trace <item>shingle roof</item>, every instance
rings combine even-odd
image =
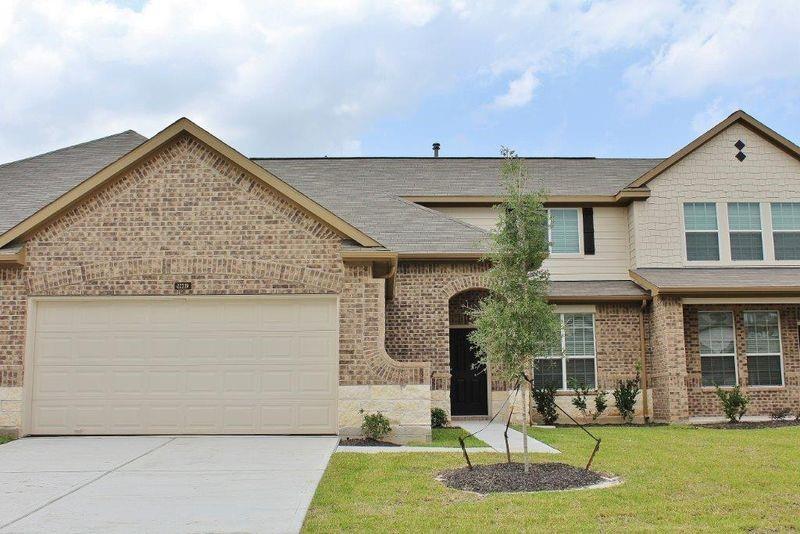
[[[554,300],[563,299],[579,299],[583,300],[610,299],[638,300],[650,294],[630,280],[612,280],[610,281],[551,281],[547,295]]]
[[[795,288],[800,293],[800,268],[778,267],[730,267],[728,268],[643,268],[637,269],[633,272],[660,291],[667,292],[677,292],[685,290],[712,292],[716,290],[721,292],[780,291],[790,288]]]
[[[498,196],[502,194],[500,179],[501,158],[254,158],[255,162],[375,239],[388,248],[401,253],[464,252],[484,251],[486,234],[483,230],[403,199],[407,196],[463,195],[476,196]],[[543,186],[552,195],[613,195],[662,160],[654,159],[534,158],[524,158],[534,188]]]
[[[0,208],[0,233],[5,232],[16,225],[142,143],[147,139],[134,131],[131,130],[18,161],[0,165],[0,191],[3,201]]]
[[[408,196],[466,195],[473,196],[498,196],[502,194],[500,179],[501,158],[257,158],[253,161],[391,250],[400,253],[479,253],[485,250],[486,231],[402,198]],[[0,233],[5,232],[142,143],[147,139],[132,130],[15,162],[0,165],[0,192],[5,201],[0,212]],[[552,195],[612,195],[662,160],[648,159],[524,158],[533,180],[532,187],[543,186]]]

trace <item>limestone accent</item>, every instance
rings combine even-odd
[[[9,435],[16,436],[21,423],[23,391],[23,387],[0,387],[0,435]]]
[[[572,403],[575,395],[567,393],[559,393],[556,397],[556,404],[577,421],[582,424],[592,423],[601,424],[618,424],[624,421],[617,410],[611,390],[605,392],[608,406],[604,414],[595,420],[582,414]],[[513,391],[493,391],[492,396],[493,415],[502,409],[498,420],[507,421],[509,411],[513,397]],[[643,404],[642,400],[643,396],[641,392],[636,398],[634,423],[640,423],[644,422]],[[522,401],[520,392],[514,404],[514,411],[512,415],[512,422],[518,424],[522,422]],[[557,424],[573,424],[571,420],[558,410]],[[531,401],[531,409],[533,421],[542,423],[542,418],[536,411],[535,404]],[[590,393],[587,397],[587,405],[590,411],[594,411],[595,395]],[[651,407],[653,395],[652,389],[648,389],[648,400]]]
[[[360,436],[364,413],[380,412],[388,418],[393,429],[387,440],[399,443],[422,440],[427,441],[431,439],[430,415],[431,405],[431,386],[427,385],[362,385],[340,386],[338,406],[340,434],[344,436]]]
[[[450,398],[449,389],[431,389],[431,408],[440,408],[444,410],[447,414],[449,419],[451,417],[451,413]]]

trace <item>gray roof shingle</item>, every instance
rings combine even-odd
[[[503,159],[497,158],[254,158],[255,162],[375,239],[387,248],[401,253],[466,252],[480,252],[485,250],[486,232],[438,212],[407,201],[400,197],[441,195],[498,196],[502,194],[500,171]],[[552,195],[613,195],[662,160],[656,159],[534,158],[523,158],[531,176],[531,188],[543,187]]]
[[[787,288],[796,288],[800,292],[800,268],[780,267],[730,267],[728,268],[638,268],[634,272],[659,289],[667,292],[687,288],[711,291],[717,289],[731,291],[747,292],[749,290],[768,290],[773,289],[777,291]]]
[[[3,201],[0,208],[0,234],[9,230],[131,150],[146,140],[144,136],[130,130],[124,132],[21,160],[0,165],[0,191]]]
[[[500,179],[501,158],[255,158],[255,162],[380,243],[388,249],[400,253],[479,253],[485,251],[487,234],[484,230],[402,198],[408,196],[466,195],[473,196],[498,196],[502,194]],[[4,200],[0,214],[0,233],[7,231],[145,141],[144,137],[133,131],[121,133],[0,166],[0,191]],[[524,158],[536,188],[542,186],[552,195],[612,195],[662,160],[651,159],[537,158]]]
[[[599,299],[625,299],[635,300],[646,297],[650,294],[630,280],[611,280],[609,281],[551,281],[548,292],[548,296],[554,299],[584,299],[588,300]]]

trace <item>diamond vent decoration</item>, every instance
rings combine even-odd
[[[737,140],[737,141],[734,145],[738,152],[735,156],[738,161],[742,162],[746,157],[746,156],[742,151],[742,149],[746,146],[744,142],[741,140]]]

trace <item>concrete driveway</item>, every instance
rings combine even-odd
[[[298,532],[313,494],[337,442],[336,437],[274,436],[211,436],[207,437],[76,437],[26,438],[0,446],[0,533],[21,532],[139,532]]]

